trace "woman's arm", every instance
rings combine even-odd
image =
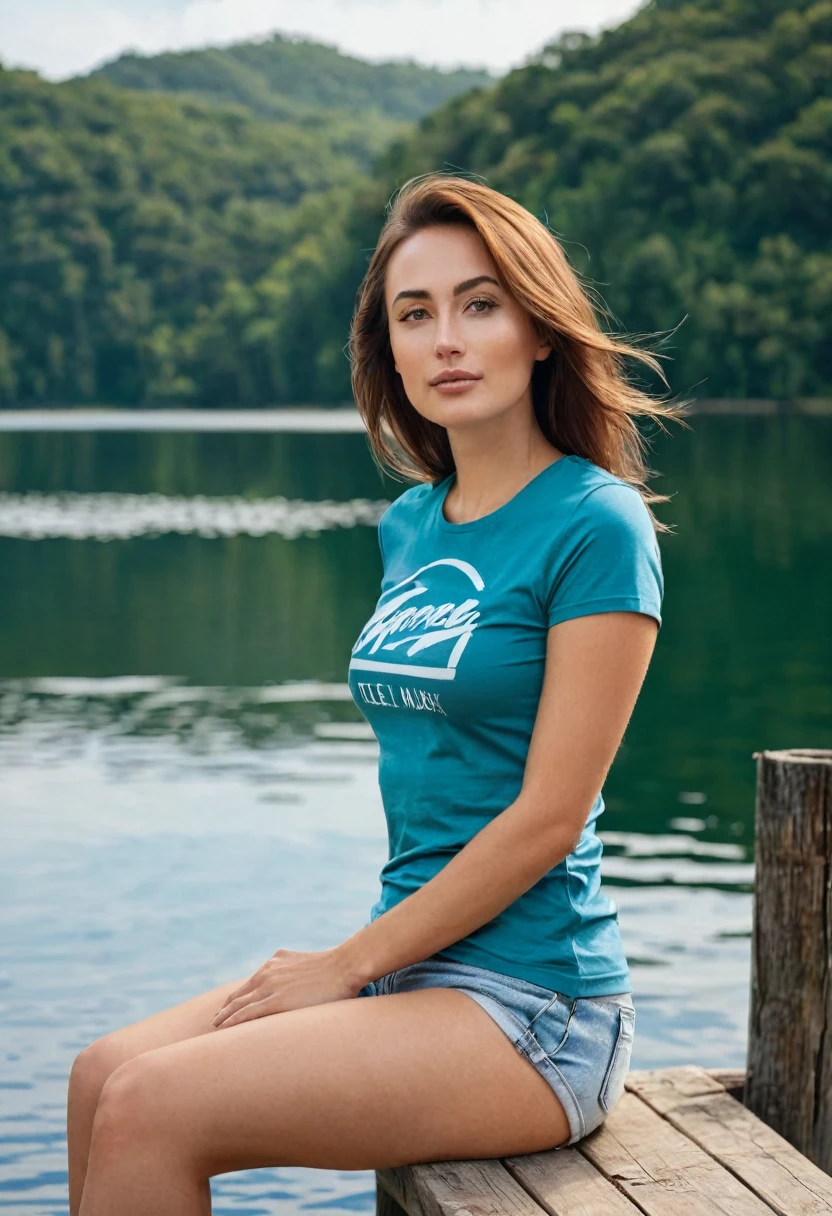
[[[569,619],[549,628],[544,679],[520,793],[513,803],[484,827],[430,881],[335,949],[348,984],[357,993],[366,982],[431,956],[490,921],[535,884],[576,847],[590,811],[616,755],[648,669],[658,631],[657,621],[642,612],[612,611]]]

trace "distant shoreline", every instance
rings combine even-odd
[[[245,410],[89,408],[61,409],[0,410],[0,432],[29,431],[125,431],[216,432],[304,432],[313,433],[336,432],[364,432],[363,423],[356,409],[339,407],[327,408],[298,408]]]
[[[150,409],[78,407],[70,409],[0,409],[0,432],[59,432],[122,431],[265,433],[293,432],[310,433],[343,433],[364,431],[363,421],[354,407],[290,407],[279,409],[216,410],[212,409]],[[801,398],[790,400],[704,398],[690,403],[687,411],[688,415],[762,416],[779,415],[832,416],[832,398]]]

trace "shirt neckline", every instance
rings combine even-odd
[[[450,533],[458,533],[486,526],[505,514],[531,487],[537,484],[553,470],[566,462],[580,459],[573,454],[567,454],[549,464],[522,487],[508,500],[495,510],[473,520],[459,523],[448,521],[444,516],[443,509],[444,503],[456,474],[452,472],[435,487],[436,501],[436,522],[439,528]]]

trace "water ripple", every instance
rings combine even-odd
[[[360,525],[376,526],[389,501],[359,498],[346,501],[324,500],[319,501],[291,500],[281,496],[254,500],[237,497],[178,497],[155,494],[86,494],[69,492],[50,494],[34,493],[0,493],[0,536],[32,540],[53,538],[111,540],[169,533],[196,534],[207,538],[279,534],[288,539],[336,528],[350,528]]]

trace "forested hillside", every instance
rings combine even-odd
[[[832,2],[799,0],[656,0],[631,20],[597,38],[571,34],[543,50],[534,63],[504,77],[494,88],[459,97],[422,121],[418,133],[396,144],[377,169],[378,191],[354,211],[343,238],[341,280],[352,284],[361,268],[353,250],[368,243],[391,189],[413,175],[449,165],[463,167],[523,202],[562,238],[575,265],[593,280],[622,327],[651,334],[681,326],[663,348],[674,360],[666,365],[675,391],[710,396],[832,396]],[[313,398],[330,383],[297,381],[295,394]],[[317,321],[313,313],[297,318],[299,336]],[[334,287],[324,282],[319,297],[328,299]]]
[[[34,73],[0,70],[0,404],[219,402],[229,404],[286,400],[291,390],[280,338],[285,311],[292,312],[354,189],[380,152],[431,106],[487,77],[483,72],[444,72],[411,64],[369,64],[319,44],[275,37],[263,43],[156,57],[125,56],[85,79],[50,85]],[[287,302],[284,284],[292,280],[294,298]]]
[[[356,118],[312,132],[292,124],[263,121],[243,107],[223,108],[202,101],[123,91],[103,80],[48,84],[32,73],[0,71],[0,394],[5,401],[134,402],[191,397],[198,389],[180,372],[184,350],[198,350],[205,316],[218,310],[232,326],[237,283],[255,283],[294,246],[304,201],[342,190],[360,176],[353,145],[361,141]]]
[[[832,0],[654,0],[629,22],[596,38],[569,34],[496,83],[452,98],[412,127],[402,123],[368,175],[362,169],[391,136],[390,120],[358,107],[360,74],[329,83],[329,94],[290,91],[295,118],[265,119],[244,105],[120,88],[101,77],[51,86],[30,73],[0,72],[0,402],[245,405],[344,402],[350,399],[345,343],[355,294],[393,191],[410,176],[434,169],[473,172],[525,204],[559,235],[577,267],[594,282],[621,327],[644,334],[679,328],[663,348],[674,360],[666,366],[675,391],[711,396],[832,396]],[[326,121],[312,122],[312,112],[325,104],[340,106]]]
[[[322,109],[359,117],[374,112],[389,119],[415,121],[456,94],[493,82],[485,72],[469,70],[444,71],[409,62],[369,63],[319,43],[274,34],[266,40],[216,48],[148,56],[125,54],[99,68],[92,76],[103,76],[119,86],[135,89],[194,93],[216,101],[242,103],[263,116],[320,124]]]

